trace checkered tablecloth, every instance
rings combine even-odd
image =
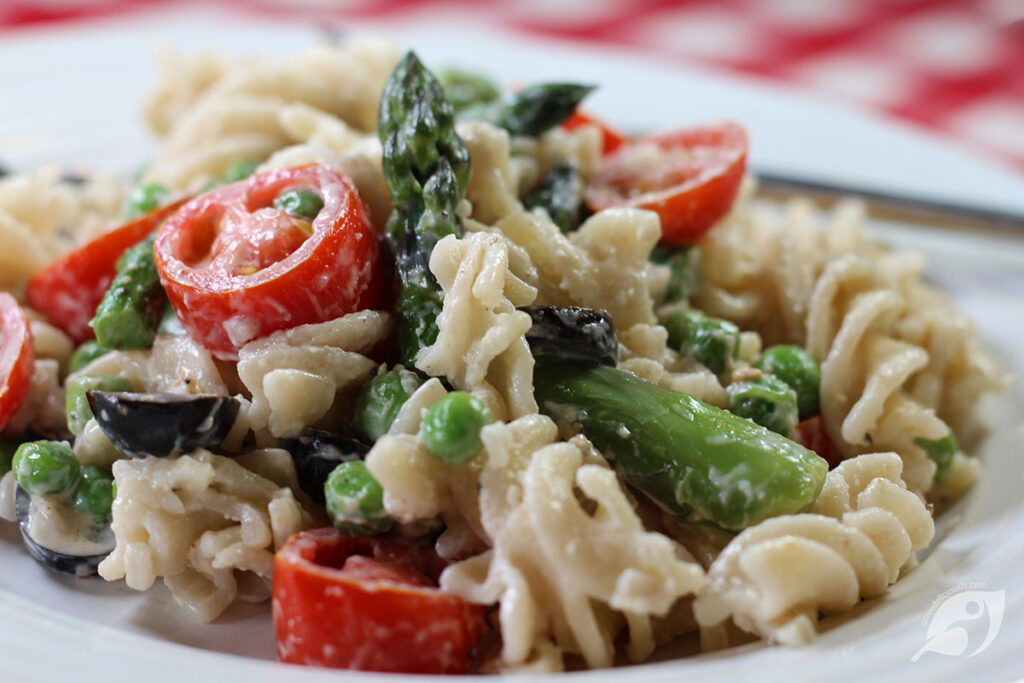
[[[969,144],[1024,171],[1024,0],[511,0],[438,2],[429,0],[304,0],[298,3],[281,0],[219,0],[223,4],[254,11],[328,21],[349,18],[409,17],[436,9],[456,10],[478,20],[525,32],[592,43],[624,46],[663,58],[756,75],[856,103],[910,121]],[[43,22],[67,21],[188,3],[181,0],[4,0],[0,5],[0,27],[10,30]]]

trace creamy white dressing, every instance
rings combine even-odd
[[[0,519],[12,522],[16,521],[16,507],[15,502],[17,486],[15,476],[13,471],[8,471],[0,480]]]
[[[65,500],[51,497],[31,496],[27,523],[23,527],[34,541],[41,546],[53,552],[78,557],[84,557],[109,553],[114,547],[114,537],[108,528],[97,528],[93,522],[73,509]]]

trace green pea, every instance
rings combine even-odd
[[[951,430],[945,437],[935,440],[916,438],[913,442],[924,450],[928,458],[934,461],[937,466],[935,480],[940,483],[947,480],[954,457],[958,449],[958,445],[954,435]]]
[[[482,447],[480,432],[482,428],[493,421],[491,413],[482,402],[466,392],[457,391],[448,394],[436,402],[424,415],[419,434],[425,449],[431,456],[444,463],[451,465],[462,465],[472,460]]]
[[[81,468],[81,478],[78,486],[74,494],[72,502],[75,509],[99,522],[104,522],[110,520],[112,502],[115,496],[115,486],[113,477],[107,470],[94,466],[88,465]]]
[[[363,387],[356,399],[353,420],[353,426],[357,435],[368,443],[374,443],[389,430],[400,409],[420,384],[419,378],[413,373],[406,370],[394,370],[377,375]]]
[[[727,387],[728,407],[731,412],[738,416],[746,418],[770,430],[787,437],[791,434],[798,422],[797,396],[795,391],[783,381],[770,375],[763,375],[760,379],[735,383]]]
[[[666,245],[657,245],[650,254],[650,261],[657,264],[667,265],[670,269],[670,277],[666,292],[667,301],[685,301],[696,294],[700,285],[702,258],[700,248],[696,246],[682,247],[673,247]]]
[[[346,533],[358,535],[380,533],[391,526],[392,520],[385,515],[383,505],[383,489],[368,471],[364,462],[356,460],[339,464],[327,478],[324,487],[326,509],[333,525]]]
[[[172,306],[168,304],[165,309],[164,313],[157,329],[157,334],[183,335],[188,334],[177,315]]]
[[[257,164],[252,160],[245,158],[240,158],[232,162],[223,172],[222,177],[225,183],[231,183],[239,181],[249,177],[255,172]]]
[[[97,375],[76,377],[68,382],[66,388],[66,414],[69,430],[76,435],[81,435],[88,420],[92,419],[93,414],[85,392],[94,389],[102,391],[132,391],[131,382],[125,378],[111,375]]]
[[[809,352],[797,346],[787,345],[776,345],[765,350],[753,365],[765,373],[773,375],[787,384],[797,393],[800,420],[818,415],[820,411],[820,394],[821,372],[820,366]]]
[[[0,478],[12,469],[12,459],[14,454],[21,443],[21,440],[14,437],[0,437]]]
[[[125,208],[125,218],[132,219],[147,214],[165,204],[171,197],[170,189],[158,184],[148,184],[134,187]]]
[[[682,355],[702,364],[715,374],[721,376],[730,370],[739,356],[740,336],[739,328],[733,323],[708,316],[698,309],[686,308],[673,312],[666,320],[664,324],[669,333],[669,343],[680,351]]]
[[[69,372],[74,373],[87,365],[94,360],[108,353],[110,349],[104,348],[96,340],[91,340],[85,342],[76,348],[71,356],[69,366]]]
[[[66,443],[49,441],[35,441],[21,444],[13,456],[12,465],[19,486],[31,495],[57,495],[70,492],[78,481],[81,468],[71,449]]]
[[[324,205],[323,201],[320,195],[312,189],[304,188],[293,188],[283,192],[276,197],[273,203],[274,208],[296,216],[312,220],[318,215]]]

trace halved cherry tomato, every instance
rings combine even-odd
[[[818,415],[801,421],[795,428],[790,438],[794,441],[813,451],[827,461],[830,469],[834,468],[844,459],[827,432],[822,417]]]
[[[26,295],[30,306],[48,317],[50,321],[79,343],[92,338],[94,333],[89,323],[116,273],[115,263],[125,251],[150,235],[163,220],[185,202],[182,200],[156,210],[105,234],[63,256],[35,275],[28,284]]]
[[[278,655],[283,662],[339,668],[407,673],[467,673],[473,661],[473,653],[484,630],[484,609],[434,587],[444,564],[429,546],[422,546],[403,539],[387,537],[350,536],[332,527],[295,534],[275,556],[272,606]]]
[[[619,206],[637,207],[656,211],[661,218],[662,241],[671,244],[692,244],[729,211],[737,194],[745,171],[748,146],[746,130],[737,124],[726,122],[720,124],[644,137],[622,146],[613,154],[606,157],[586,191],[585,200],[594,211]]]
[[[15,299],[9,294],[0,291],[0,430],[6,427],[11,418],[18,412],[29,390],[34,369],[34,346],[30,328],[27,318]]]
[[[366,208],[350,181],[326,165],[311,165],[259,174],[237,183],[212,190],[189,201],[161,228],[155,243],[156,264],[171,304],[188,333],[222,359],[235,359],[240,345],[275,331],[309,323],[322,322],[354,311],[379,307],[387,293],[377,241],[373,233]],[[278,194],[293,188],[309,188],[321,194],[323,207],[311,223],[272,207]]]
[[[607,124],[594,116],[584,113],[577,109],[561,126],[567,130],[572,130],[584,125],[591,125],[596,127],[603,133],[603,146],[602,151],[604,155],[610,154],[617,150],[619,147],[627,142],[626,136],[614,130]]]

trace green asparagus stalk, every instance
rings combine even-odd
[[[721,377],[732,371],[735,361],[739,359],[740,331],[736,325],[728,321],[711,317],[694,308],[684,308],[672,312],[663,322],[669,334],[669,344],[680,351],[683,356],[701,363],[713,373]]]
[[[407,370],[399,369],[377,375],[363,387],[356,399],[353,414],[353,426],[357,435],[367,443],[374,443],[390,429],[401,408],[421,384],[417,375]]]
[[[484,120],[504,129],[513,135],[528,136],[538,136],[563,123],[570,117],[584,97],[593,90],[594,86],[571,83],[542,83],[528,86],[504,101],[494,101],[468,106],[460,111],[460,120]]]
[[[454,209],[464,195],[470,171],[468,150],[455,132],[453,110],[438,82],[411,51],[396,67],[384,89],[379,116],[379,134],[383,147],[382,163],[386,185],[393,208],[388,230],[399,280],[399,292],[396,311],[400,358],[407,367],[412,368],[419,350],[434,343],[438,333],[436,319],[442,308],[442,292],[429,267],[429,258],[435,244],[446,235],[462,236],[462,229]]]
[[[668,301],[684,301],[695,295],[700,288],[701,252],[698,246],[678,247],[663,245],[657,245],[651,253],[650,259],[653,263],[667,265],[670,270],[670,280],[665,294]]]
[[[499,125],[513,135],[538,136],[550,129],[559,125],[569,118],[585,96],[593,90],[594,86],[571,83],[545,83],[528,86],[515,95],[511,100],[500,109],[497,121]]]
[[[66,389],[66,416],[69,430],[76,436],[81,436],[87,422],[94,417],[87,396],[87,392],[91,390],[110,391],[132,391],[132,383],[127,379],[122,377],[109,375],[85,375],[73,379],[67,382]]]
[[[448,68],[440,71],[438,77],[447,98],[457,113],[469,107],[496,102],[501,96],[499,88],[489,79],[483,75],[454,68]]]
[[[570,164],[557,164],[551,168],[539,186],[523,199],[523,204],[527,209],[544,208],[554,223],[566,234],[579,226],[582,185],[578,170]]]
[[[759,378],[734,383],[727,386],[728,408],[731,413],[750,420],[772,431],[787,437],[791,435],[798,422],[798,403],[797,394],[787,383],[769,374],[765,374]]]
[[[826,461],[806,448],[760,426],[691,397],[651,384],[629,373],[605,366],[584,366],[549,356],[538,356],[534,376],[535,392],[541,411],[564,423],[577,424],[598,449],[610,455],[610,462],[623,480],[640,490],[670,512],[683,518],[707,520],[728,530],[740,530],[773,516],[802,512],[810,507],[822,488],[828,468]]]
[[[98,307],[91,323],[100,346],[109,349],[132,349],[149,348],[152,344],[166,304],[166,296],[160,282],[153,255],[154,236],[150,236],[124,253],[117,263],[117,274]]]
[[[934,461],[937,466],[935,481],[942,483],[948,479],[950,471],[958,446],[954,435],[951,431],[947,436],[936,440],[918,438],[913,441],[924,450],[928,458]]]

